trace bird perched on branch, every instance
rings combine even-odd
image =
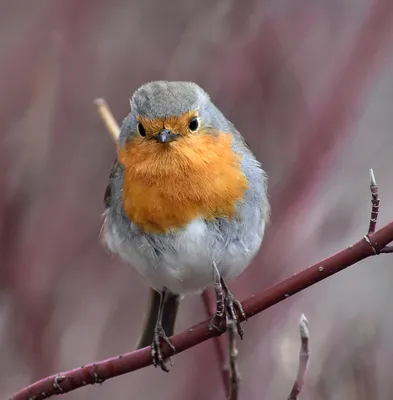
[[[250,263],[260,248],[269,214],[269,205],[267,197],[267,177],[242,136],[211,101],[207,93],[195,83],[156,81],[141,86],[130,99],[131,111],[123,122],[117,144],[117,159],[113,166],[105,196],[105,212],[102,236],[108,248],[132,266],[151,288],[150,305],[139,347],[151,345],[154,365],[168,372],[170,360],[163,357],[160,344],[164,340],[176,352],[168,337],[173,334],[179,298],[186,293],[200,291],[210,286],[214,287],[217,301],[216,312],[211,321],[211,329],[225,329],[227,318],[237,321],[239,335],[244,334],[238,320],[246,318],[242,307],[229,290],[226,283],[240,274]]]

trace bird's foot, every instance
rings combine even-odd
[[[229,291],[226,286],[226,295],[224,300],[226,320],[226,329],[230,319],[236,323],[237,331],[241,339],[243,339],[244,330],[241,326],[240,322],[240,318],[246,322],[247,318],[241,303],[236,299],[234,298],[233,294]]]
[[[209,325],[209,330],[216,330],[221,334],[227,330],[229,321],[235,321],[237,328],[237,332],[242,340],[244,332],[240,324],[241,320],[248,320],[241,304],[232,294],[224,280],[220,275],[217,265],[213,262],[213,286],[216,297],[216,310],[215,314],[211,319]]]
[[[216,331],[220,334],[224,333],[227,329],[226,322],[225,314],[219,314],[215,313],[210,319],[209,328],[210,331]]]
[[[171,359],[170,357],[166,358],[163,355],[161,347],[161,343],[162,341],[166,343],[175,355],[176,350],[175,348],[166,334],[161,324],[157,324],[154,331],[154,335],[153,342],[151,346],[151,355],[153,360],[153,364],[155,367],[160,366],[163,371],[169,372],[172,365]]]
[[[242,320],[247,320],[247,318],[241,303],[235,298],[228,288],[225,288],[226,294],[224,298],[223,309],[217,306],[217,311],[211,319],[209,325],[209,330],[215,330],[221,334],[225,332],[228,327],[228,322],[231,320],[235,322],[237,327],[237,332],[242,340],[244,332],[240,324]]]

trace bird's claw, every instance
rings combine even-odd
[[[212,331],[216,331],[221,334],[225,332],[227,328],[226,326],[226,322],[224,316],[224,314],[220,315],[216,314],[211,317],[209,324],[209,330]]]
[[[228,291],[225,297],[224,302],[224,308],[223,313],[216,313],[211,319],[209,325],[209,330],[218,332],[221,334],[227,330],[228,326],[228,322],[231,320],[235,322],[237,327],[237,332],[242,340],[244,332],[240,324],[240,316],[243,320],[247,320],[247,318],[243,308],[240,302],[236,299],[234,297],[231,292]]]
[[[244,330],[242,329],[239,318],[241,316],[243,320],[247,321],[247,318],[241,303],[236,299],[234,297],[230,291],[228,291],[224,301],[225,308],[226,322],[226,329],[228,326],[228,321],[233,320],[236,324],[238,333],[241,339],[243,339]]]
[[[161,341],[163,341],[167,344],[174,354],[177,351],[166,334],[162,326],[158,324],[155,328],[153,342],[151,346],[151,354],[153,362],[154,367],[160,366],[164,372],[169,372],[172,366],[171,357],[165,358],[163,355],[161,347]]]

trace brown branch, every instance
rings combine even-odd
[[[238,370],[237,363],[237,359],[238,351],[236,347],[236,341],[237,325],[234,320],[228,320],[228,353],[229,359],[230,373],[229,388],[230,386],[229,395],[229,400],[237,400],[238,396],[240,376]]]
[[[299,395],[301,391],[304,384],[308,366],[310,352],[309,347],[309,336],[308,321],[303,313],[300,319],[299,328],[301,340],[301,346],[299,356],[299,361],[297,377],[295,381],[290,394],[287,400],[299,400]]]
[[[242,303],[246,316],[250,318],[268,308],[350,266],[375,254],[373,248],[379,253],[388,243],[393,242],[393,221],[368,237],[370,243],[363,238],[354,244],[339,252],[272,286],[258,294],[249,298]],[[37,382],[13,395],[12,400],[44,399],[56,394],[66,393],[89,384],[101,383],[108,379],[128,373],[135,370],[143,368],[152,364],[150,348],[148,347],[96,363],[87,365],[73,370],[51,376]],[[212,331],[208,328],[210,320],[206,320],[193,327],[174,336],[171,340],[178,353],[182,352],[196,345],[219,335],[218,331]],[[164,343],[163,348],[163,356],[171,357],[171,351]]]

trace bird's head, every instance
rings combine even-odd
[[[133,95],[130,102],[131,108],[130,112],[123,122],[118,143],[118,158],[124,169],[123,199],[125,210],[130,219],[137,222],[142,226],[146,225],[148,220],[160,229],[176,225],[175,220],[182,224],[196,215],[212,216],[233,214],[235,202],[243,197],[247,183],[240,164],[241,156],[233,151],[232,144],[233,126],[214,105],[206,92],[195,83],[158,81],[144,84]],[[180,211],[182,205],[184,210]]]

